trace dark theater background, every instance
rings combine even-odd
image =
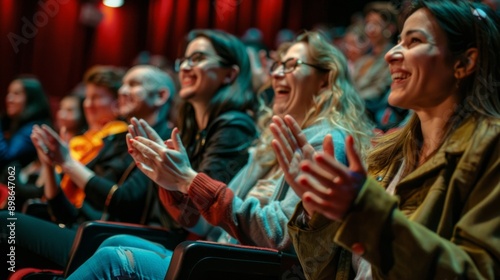
[[[102,1],[66,0],[0,0],[0,83],[1,99],[0,106],[3,112],[6,92],[9,82],[20,74],[33,74],[40,79],[50,99],[53,110],[57,107],[59,99],[70,92],[77,84],[88,67],[97,64],[106,64],[129,67],[141,51],[162,55],[173,61],[182,49],[183,37],[193,28],[218,28],[241,37],[248,28],[255,27],[263,31],[263,41],[269,48],[273,48],[276,34],[281,28],[288,28],[296,32],[305,29],[311,29],[321,25],[329,27],[340,27],[348,25],[352,14],[362,10],[363,6],[370,1],[362,0],[169,0],[124,0],[122,7],[114,8],[105,6]]]

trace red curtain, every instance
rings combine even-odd
[[[250,27],[257,27],[263,31],[265,44],[274,48],[274,37],[278,30],[286,27],[296,31],[312,28],[316,23],[345,24],[349,14],[363,5],[366,1],[358,0],[358,7],[345,6],[346,4],[335,4],[328,0],[131,0],[125,0],[124,6],[117,8],[104,7],[99,1],[69,0],[0,0],[0,88],[1,96],[0,107],[4,108],[5,95],[9,82],[19,74],[28,73],[36,75],[41,81],[50,98],[54,110],[60,97],[66,95],[80,80],[85,70],[96,64],[108,64],[129,67],[139,52],[146,50],[153,54],[163,55],[172,60],[182,54],[183,39],[190,30],[196,28],[214,28],[221,29],[240,36]],[[101,17],[101,21],[95,27],[90,22]],[[93,5],[89,16],[88,9],[89,5]]]

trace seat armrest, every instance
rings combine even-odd
[[[298,258],[294,255],[282,252],[277,250],[255,247],[200,241],[185,241],[176,246],[165,280],[224,279],[236,279],[240,280],[251,279],[305,279]]]
[[[89,221],[81,224],[78,229],[70,253],[69,261],[66,266],[64,275],[66,277],[76,270],[80,265],[93,255],[102,242],[109,237],[120,234],[127,234],[137,236],[161,244],[167,248],[173,250],[177,244],[184,240],[186,236],[186,232],[181,229],[168,231],[162,228],[135,224],[117,222],[101,221]]]

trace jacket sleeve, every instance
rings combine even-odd
[[[366,183],[356,201],[353,209],[339,228],[334,237],[334,241],[346,248],[350,248],[357,243],[364,247],[364,258],[371,263],[374,275],[388,279],[498,279],[500,275],[500,217],[497,212],[500,204],[500,147],[497,147],[492,161],[484,171],[483,175],[471,193],[463,210],[463,214],[455,225],[453,234],[450,239],[444,238],[420,224],[410,221],[402,212],[397,209],[397,199],[390,196],[375,182],[370,179]]]
[[[134,169],[123,183],[123,184],[111,193],[112,189],[116,182],[107,179],[102,177],[95,176],[89,180],[85,188],[86,198],[91,204],[96,205],[100,209],[104,206],[107,199],[110,199],[107,211],[112,218],[121,221],[138,223],[144,211],[147,188],[152,187],[152,182],[139,169],[135,168]]]
[[[105,201],[110,190],[114,184],[117,184],[124,172],[132,161],[132,159],[126,150],[125,133],[112,136],[97,157],[85,166],[97,174],[90,179],[85,187],[85,192],[86,196],[82,207],[78,209],[72,205],[62,191],[53,199],[49,203],[53,215],[63,223],[71,223],[75,222],[79,215],[82,214],[91,219],[101,217]],[[118,211],[121,211],[120,217],[124,217],[128,212],[123,209],[130,209],[130,207],[122,208]],[[116,199],[114,203],[119,202]],[[136,206],[136,202],[132,205]]]
[[[248,161],[248,150],[256,136],[255,126],[239,119],[233,119],[228,121],[224,120],[220,121],[213,130],[206,142],[203,158],[196,171],[205,173],[210,177],[226,183],[229,182]],[[171,216],[181,225],[186,228],[190,228],[196,225],[200,216],[200,213],[190,197],[184,194],[177,192],[173,192],[160,188],[160,198],[164,206]]]

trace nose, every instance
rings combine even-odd
[[[128,91],[129,93],[128,86],[125,84],[124,84],[119,88],[118,93],[119,96],[123,95],[127,95],[129,94]]]
[[[273,70],[275,71],[271,71],[270,75],[274,78],[280,78],[284,77],[285,73],[284,75],[284,69],[282,65],[281,65],[275,69]]]
[[[192,63],[189,59],[185,58],[186,59],[177,59],[175,63],[175,69],[177,72],[181,72],[183,70],[189,71],[192,67]]]
[[[179,65],[179,69],[182,71],[185,70],[183,71],[188,71],[192,69],[192,67],[191,63],[190,63],[186,60],[184,61]]]
[[[402,49],[401,45],[396,45],[386,53],[384,59],[385,57],[386,62],[390,64],[395,62],[402,61],[404,56],[403,55]]]

